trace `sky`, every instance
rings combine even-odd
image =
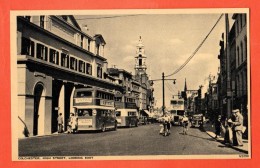
[[[181,14],[160,13],[146,12],[148,13],[136,14],[134,13],[122,15],[116,14],[96,15],[76,15],[75,17],[80,26],[88,26],[82,30],[91,36],[101,33],[106,42],[105,51],[105,57],[108,61],[108,68],[114,65],[118,68],[123,69],[135,75],[134,69],[136,52],[139,38],[141,36],[145,48],[147,71],[150,79],[162,79],[162,71],[167,75],[171,74],[182,65],[193,53],[209,32],[220,17],[221,13],[205,14],[193,14],[189,13]],[[183,69],[176,74],[166,79],[176,79],[175,86],[172,81],[167,81],[165,85],[165,99],[166,107],[169,106],[172,95],[175,95],[184,88],[184,83],[186,78],[188,90],[197,90],[201,84],[205,93],[209,84],[207,78],[210,74],[217,77],[219,62],[218,57],[220,48],[219,43],[225,30],[225,17],[223,16],[198,52]],[[154,84],[155,107],[162,107],[162,82],[157,80]],[[232,23],[231,13],[229,15],[230,22]]]

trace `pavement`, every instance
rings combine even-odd
[[[222,135],[222,132],[220,136],[221,137],[216,138],[215,129],[215,125],[210,122],[206,123],[204,123],[204,127],[203,128],[206,133],[217,141],[225,145],[238,151],[243,152],[248,154],[248,152],[249,146],[248,141],[247,139],[243,139],[243,144],[242,148],[241,146],[234,146],[229,144],[225,144],[224,141],[224,135]]]

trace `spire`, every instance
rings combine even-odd
[[[186,77],[185,80],[184,92],[188,91],[187,90]]]

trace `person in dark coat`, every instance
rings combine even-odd
[[[221,116],[220,114],[215,122],[215,134],[216,134],[215,138],[216,138],[220,137],[221,129]]]

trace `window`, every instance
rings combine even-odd
[[[237,47],[237,68],[240,64],[240,58],[239,47]]]
[[[241,64],[244,60],[244,56],[243,49],[243,45],[242,40],[240,45],[241,51]]]
[[[246,23],[247,17],[246,19],[247,15],[246,14],[242,15],[244,16],[244,25],[246,25]]]
[[[38,43],[37,46],[37,58],[44,60],[46,60],[47,62],[48,54],[48,48],[43,45]]]
[[[76,97],[91,97],[92,96],[92,92],[90,91],[79,91],[76,93]]]
[[[98,65],[97,68],[97,76],[98,78],[102,78],[102,69],[101,65]]]
[[[171,102],[172,105],[176,105],[177,103],[177,101],[173,100]]]
[[[92,65],[88,63],[86,63],[86,74],[92,75]]]
[[[25,16],[25,20],[26,18],[29,22],[31,18],[31,17],[32,16]]]
[[[99,55],[99,53],[100,45],[98,43],[97,48],[97,55]]]
[[[242,17],[243,15],[241,13],[240,18],[240,31],[242,30],[243,22],[242,24],[243,20]]]
[[[142,59],[139,59],[139,66],[143,65],[142,64]]]
[[[59,52],[53,49],[50,49],[49,58],[49,62],[59,65]]]
[[[88,39],[88,47],[87,48],[89,52],[90,50],[90,39]]]
[[[61,66],[63,67],[67,67],[68,69],[69,65],[69,60],[68,62],[69,58],[69,55],[65,53],[61,53]]]
[[[22,37],[22,42],[21,46],[22,44],[21,54],[23,55],[27,55],[34,56],[34,46],[35,46],[34,42],[24,37]]]
[[[83,116],[87,117],[88,116],[92,116],[93,114],[92,109],[79,109],[78,112],[78,116]]]
[[[247,36],[245,36],[244,39],[245,53],[245,61],[247,58]]]
[[[76,59],[72,57],[70,57],[70,69],[75,70],[77,70],[77,59]]]
[[[66,21],[68,21],[68,17],[63,15],[62,18]]]
[[[84,36],[82,34],[81,37],[80,46],[83,47],[83,42]]]
[[[40,16],[40,27],[44,28],[44,20],[45,16]]]
[[[79,72],[81,72],[85,73],[85,63],[83,61],[79,60]]]
[[[121,112],[120,111],[116,111],[116,117],[120,117],[121,116]]]
[[[136,116],[136,112],[128,112],[128,116]]]

